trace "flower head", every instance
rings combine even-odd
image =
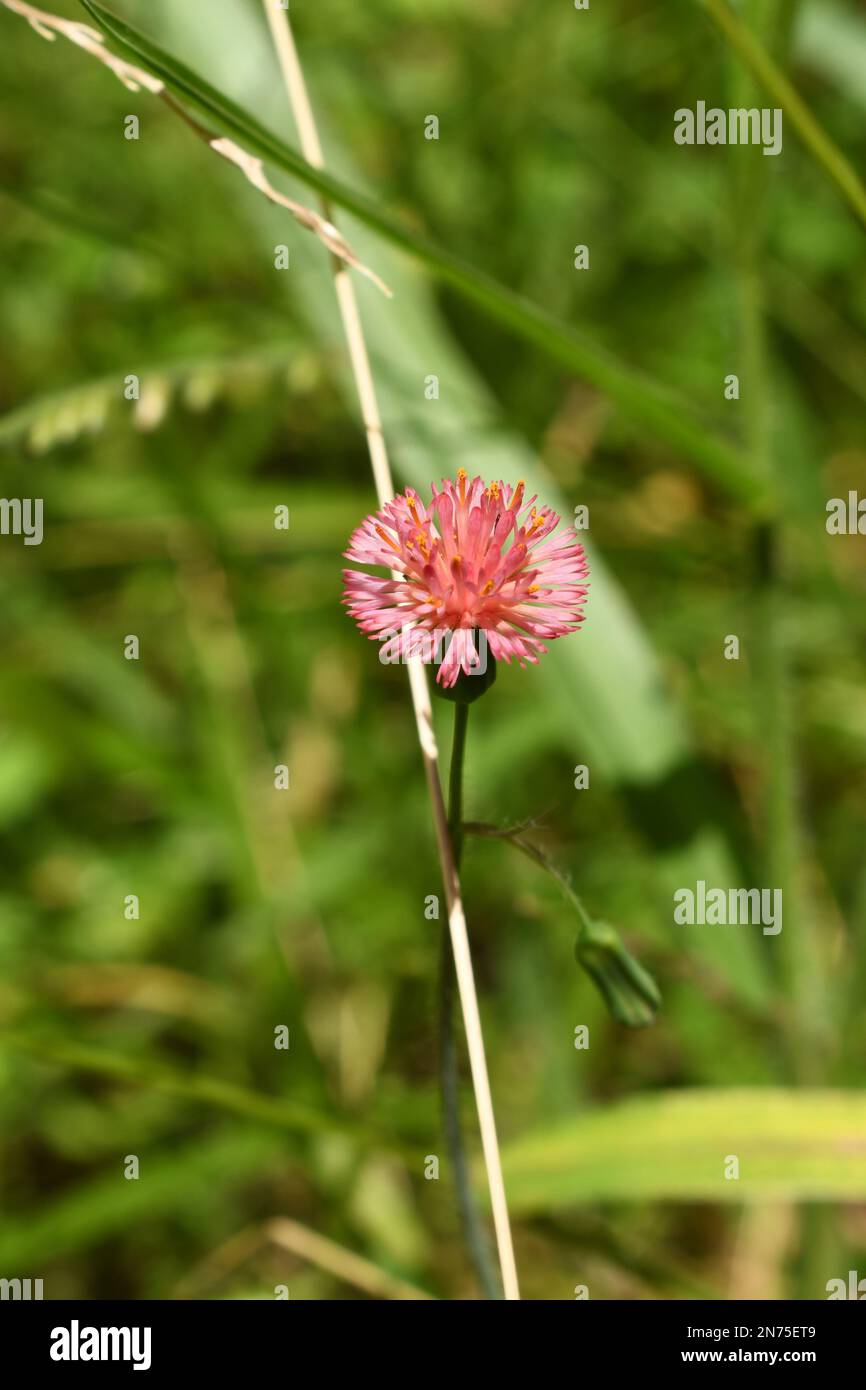
[[[569,528],[552,538],[560,519],[548,506],[535,507],[536,497],[526,499],[523,481],[513,487],[499,480],[486,485],[479,476],[470,482],[461,468],[456,481],[444,480],[440,491],[433,484],[429,507],[411,487],[361,524],[352,535],[345,558],[359,564],[388,567],[389,579],[346,568],[344,601],[362,631],[383,643],[381,658],[387,661],[419,656],[426,661],[440,660],[437,681],[446,688],[454,685],[461,671],[469,675],[483,663],[478,648],[483,633],[495,660],[535,662],[548,650],[544,642],[577,630],[583,618],[588,567],[575,531]]]

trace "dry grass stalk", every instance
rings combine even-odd
[[[454,861],[438,765],[438,753],[425,670],[419,659],[407,662],[418,736],[432,808],[438,851],[444,880],[451,938],[491,1204],[505,1299],[516,1300],[520,1297],[481,1023],[459,877]],[[379,505],[383,505],[395,495],[376,392],[354,288],[343,266],[332,261],[337,297],[363,418]],[[262,0],[299,133],[302,152],[311,166],[324,168],[323,153],[287,11],[276,7],[272,0]],[[330,220],[332,210],[323,203],[323,215]]]
[[[60,34],[107,66],[128,90],[135,92],[143,89],[158,97],[172,110],[217,154],[240,169],[250,183],[270,201],[286,209],[300,225],[318,237],[333,255],[368,278],[389,298],[392,293],[378,276],[358,259],[346,241],[331,222],[316,212],[278,192],[266,178],[261,160],[251,155],[231,140],[213,135],[178,103],[160,79],[118,57],[105,46],[104,36],[86,24],[66,20],[35,8],[24,0],[0,0],[7,9],[22,16],[41,37],[51,41]]]

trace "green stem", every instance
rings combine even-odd
[[[782,510],[754,526],[752,535],[755,660],[760,738],[764,752],[764,857],[766,882],[782,891],[785,927],[776,942],[779,981],[786,1005],[783,1034],[788,1070],[795,1085],[818,1085],[823,1073],[821,1030],[823,975],[812,913],[809,909],[802,872],[803,845],[798,798],[799,769],[793,706],[793,673],[785,550],[787,527]],[[746,449],[758,474],[770,488],[782,485],[784,467],[772,430],[771,405],[773,398],[770,345],[766,325],[767,308],[762,279],[769,194],[765,161],[739,161],[732,191],[734,260],[739,294],[739,318],[746,383],[744,398]],[[750,107],[758,98],[755,80],[774,93],[832,177],[839,166],[823,156],[820,127],[817,140],[810,140],[811,118],[789,86],[770,51],[784,55],[795,9],[790,0],[748,0],[744,21],[729,19],[734,28],[742,27],[741,42],[731,41],[752,75],[739,72],[732,102]],[[794,1297],[811,1297],[822,1282],[821,1272],[832,1248],[832,1228],[825,1213],[804,1205],[800,1211],[801,1257],[794,1272]],[[866,198],[848,198],[866,221]],[[727,24],[730,14],[722,0],[712,7]],[[835,179],[845,191],[845,177]]]
[[[454,1024],[455,1010],[455,975],[447,921],[442,928],[440,947],[439,1004],[439,1076],[444,1134],[454,1180],[462,1229],[477,1276],[486,1297],[495,1300],[501,1299],[502,1295],[493,1272],[488,1250],[486,1234],[474,1203],[459,1108],[459,1066]],[[455,867],[459,869],[462,854],[463,836],[462,823],[463,771],[469,711],[468,704],[456,703],[449,781],[448,826]]]
[[[787,77],[749,26],[742,21],[725,0],[700,0],[736,54],[772,98],[777,101],[796,130],[804,144],[862,222],[866,225],[866,189],[853,166],[825,132]]]
[[[463,835],[462,822],[463,788],[463,773],[469,713],[469,705],[464,703],[455,703],[452,749],[449,778],[448,826],[455,866],[459,869],[462,856]]]
[[[581,921],[583,928],[592,929],[592,920],[566,874],[562,872],[543,850],[531,842],[523,838],[521,832],[524,826],[501,830],[494,826],[478,822],[464,822],[462,827],[463,833],[473,834],[482,838],[497,839],[509,844],[546,871],[557,883],[564,896],[572,905]]]
[[[801,869],[803,851],[799,818],[796,731],[794,726],[792,656],[788,634],[790,604],[784,558],[787,529],[783,512],[755,526],[752,534],[755,653],[761,741],[764,752],[765,792],[765,864],[768,883],[781,889],[785,915],[784,928],[776,947],[782,985],[787,997],[785,1036],[790,1068],[800,1084],[816,1083],[820,1070],[820,961],[808,910],[804,911]],[[738,289],[740,335],[743,353],[745,445],[757,473],[770,487],[782,484],[784,467],[772,431],[773,386],[762,275],[769,191],[764,161],[740,158],[733,168],[732,207],[734,211],[733,256]],[[755,32],[769,47],[783,18],[790,22],[792,6],[773,0],[751,0],[745,10]],[[750,106],[759,98],[752,76],[735,72],[732,102]]]

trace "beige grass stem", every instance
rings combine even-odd
[[[179,1299],[200,1298],[202,1294],[271,1245],[290,1254],[306,1264],[316,1266],[333,1277],[357,1288],[373,1299],[393,1301],[429,1301],[434,1297],[425,1290],[392,1275],[371,1262],[294,1220],[277,1217],[260,1226],[248,1228],[236,1234],[208,1255],[197,1268],[183,1278],[175,1290],[174,1296]]]
[[[479,1010],[460,883],[453,857],[439,772],[438,751],[424,666],[416,659],[407,665],[420,746],[423,758],[445,888],[450,933],[495,1230],[497,1249],[505,1299],[517,1300],[520,1296]],[[378,500],[381,507],[395,495],[375,386],[353,283],[345,266],[331,257],[336,293],[362,414]],[[262,1],[298,130],[302,152],[309,163],[323,169],[323,153],[287,11],[271,0]],[[331,208],[323,202],[322,213],[332,223]]]

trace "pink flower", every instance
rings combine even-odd
[[[535,497],[525,501],[523,481],[514,488],[500,481],[486,486],[479,476],[469,482],[462,468],[455,483],[444,479],[441,492],[433,484],[429,509],[411,487],[362,523],[353,534],[345,557],[354,563],[387,567],[393,572],[389,579],[346,568],[344,601],[361,630],[382,643],[381,660],[399,661],[417,655],[426,661],[441,660],[436,680],[446,687],[454,686],[461,669],[469,675],[482,661],[476,648],[476,632],[483,631],[495,659],[535,663],[546,650],[545,641],[576,631],[582,621],[588,570],[582,546],[570,527],[551,540],[560,518],[547,507],[534,507]],[[440,648],[446,639],[450,643],[443,657]]]

